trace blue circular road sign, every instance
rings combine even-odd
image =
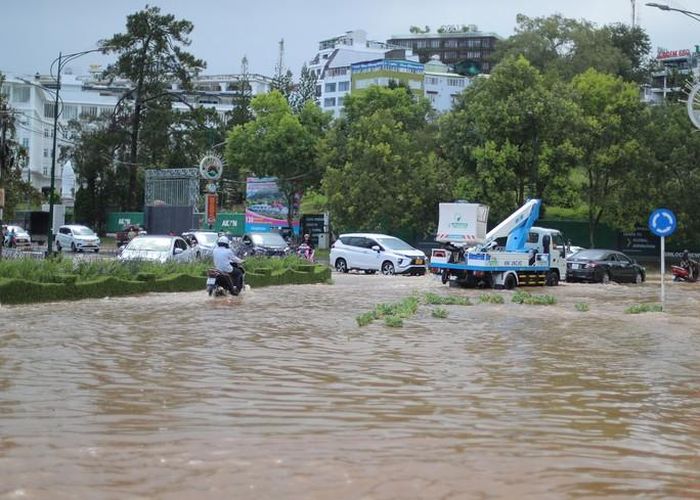
[[[674,214],[670,209],[661,208],[653,211],[649,218],[648,225],[652,233],[660,237],[668,237],[676,230],[676,218]]]

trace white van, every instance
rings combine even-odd
[[[368,274],[373,274],[378,271],[386,275],[400,274],[425,275],[427,259],[424,253],[398,238],[389,235],[368,233],[350,233],[340,235],[337,241],[332,245],[330,255],[330,264],[339,272],[347,273],[351,269],[361,270]]]

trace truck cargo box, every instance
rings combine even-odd
[[[484,239],[487,233],[487,224],[489,207],[483,204],[467,203],[439,203],[439,221],[436,241],[444,243],[452,243],[462,245],[475,245],[481,243]]]

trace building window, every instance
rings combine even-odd
[[[320,85],[316,85],[315,92],[316,97],[320,97],[322,93],[322,86]]]
[[[430,76],[431,77],[426,77],[426,84],[429,85],[438,85],[439,83],[439,78]]]
[[[54,103],[44,103],[44,114],[45,118],[54,118],[54,107],[55,107]]]
[[[78,110],[77,106],[73,105],[65,105],[62,111],[62,113],[61,117],[65,120],[73,120],[77,119],[78,111]]]
[[[464,80],[459,78],[448,78],[447,81],[448,86],[455,87],[464,87]]]
[[[333,97],[329,97],[331,98],[325,98],[324,101],[324,107],[335,107],[336,99]]]
[[[43,156],[44,158],[48,158],[49,154],[49,150],[48,148],[44,148],[43,151]]]
[[[52,130],[49,128],[44,128],[44,138],[51,138],[52,134]]]
[[[341,107],[344,105],[344,97],[338,97],[337,100],[337,104],[340,108]]]
[[[98,114],[98,107],[96,106],[82,106],[81,109],[81,117],[84,118],[96,118]]]
[[[18,103],[25,103],[29,102],[30,98],[30,88],[25,86],[18,87],[14,87],[13,92],[12,101]]]
[[[456,48],[458,45],[458,41],[455,39],[451,39],[445,41],[444,47],[449,48]]]
[[[325,86],[325,92],[327,93],[336,91],[336,83],[326,83]]]
[[[348,91],[350,87],[350,82],[348,81],[340,81],[342,82],[338,82],[338,91]]]
[[[48,167],[47,165],[43,165],[42,172],[44,176],[47,176],[48,174]]]
[[[348,66],[342,67],[330,68],[325,71],[327,77],[331,77],[340,76],[346,75],[348,71]]]
[[[430,47],[433,48],[439,48],[440,46],[440,40],[438,39],[434,39],[436,40],[430,40]]]
[[[438,93],[433,91],[429,91],[425,93],[431,103],[434,104],[437,100]]]
[[[22,147],[25,149],[28,149],[29,147],[29,139],[25,137],[21,140]]]

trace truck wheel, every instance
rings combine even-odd
[[[513,289],[517,286],[517,282],[514,275],[512,274],[508,274],[505,279],[504,282],[504,286],[503,284],[504,289],[509,290]]]
[[[557,272],[555,271],[548,271],[545,276],[545,285],[548,286],[557,286],[559,283],[559,276]]]
[[[449,280],[449,272],[447,269],[443,269],[441,277],[442,284],[446,284]]]

